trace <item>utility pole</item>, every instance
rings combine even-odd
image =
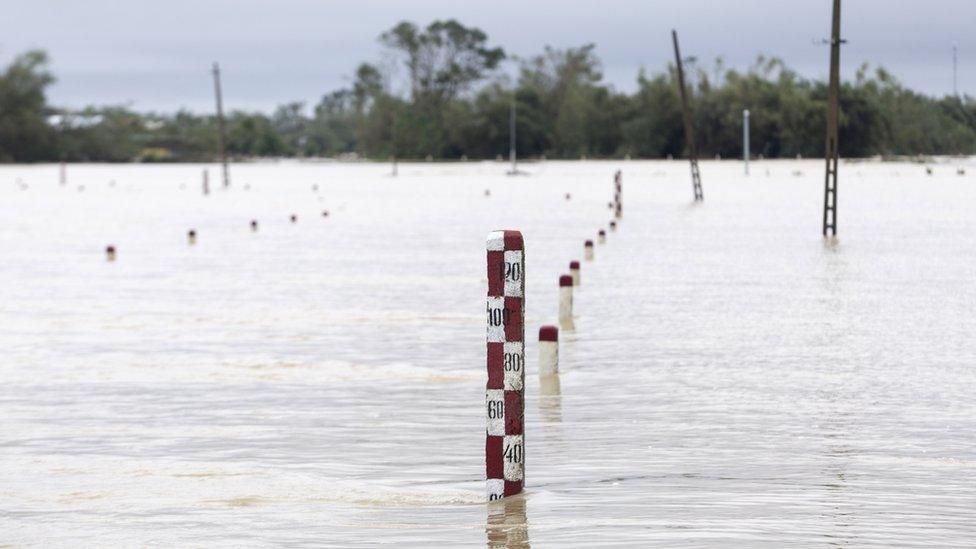
[[[750,145],[750,111],[746,108],[743,112],[743,155],[745,175],[749,176]]]
[[[218,137],[219,153],[222,165],[222,183],[225,188],[229,187],[230,183],[229,173],[226,149],[226,143],[225,122],[223,113],[222,96],[220,78],[220,71],[218,63],[214,61],[213,66],[213,72],[216,102],[218,125]]]
[[[391,127],[392,149],[392,177],[398,177],[398,152],[397,129],[397,125],[398,117],[396,112],[394,112],[392,118]]]
[[[511,170],[512,174],[517,174],[516,131],[516,111],[515,94],[513,89],[510,107],[509,127],[510,131],[510,159],[512,166]]]
[[[954,96],[958,97],[958,91],[957,68],[958,64],[957,53],[958,49],[956,43],[953,43],[953,92]]]
[[[677,67],[679,91],[681,96],[685,131],[685,144],[691,167],[691,171],[694,195],[694,200],[697,202],[703,201],[703,195],[700,178],[697,148],[695,142],[692,121],[692,117],[685,85],[683,66],[682,59],[680,53],[677,34],[675,30],[672,30],[672,35]]]
[[[836,236],[837,228],[837,197],[839,156],[838,147],[839,73],[840,49],[841,44],[840,31],[841,0],[833,0],[832,27],[830,45],[830,74],[829,81],[827,123],[825,150],[826,166],[824,205],[823,218],[823,237]]]

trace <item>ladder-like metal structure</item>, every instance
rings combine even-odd
[[[840,0],[833,0],[832,27],[830,43],[830,75],[829,79],[827,123],[825,150],[826,167],[822,234],[825,238],[829,236],[836,236],[837,230],[837,200],[839,156],[838,137],[839,97],[839,70],[840,46],[843,42],[840,37],[840,14],[841,4]]]
[[[222,183],[225,188],[230,186],[230,179],[227,156],[226,145],[226,129],[223,108],[221,85],[220,76],[220,71],[218,63],[214,61],[212,70],[214,82],[214,86],[218,127],[218,142],[219,152],[222,168]]]
[[[703,194],[698,163],[698,155],[694,135],[691,112],[685,85],[683,65],[679,47],[677,34],[675,30],[672,30],[672,35],[677,68],[679,90],[682,104],[685,133],[686,148],[690,164],[694,195],[694,199],[697,203],[703,201]]]

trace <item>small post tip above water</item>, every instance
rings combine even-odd
[[[567,193],[569,192],[565,193],[565,200],[571,200],[571,193]]]
[[[114,261],[116,258],[116,249],[114,245],[108,245],[105,249],[106,257],[108,261]]]
[[[187,234],[188,243],[191,245],[195,244],[197,235],[195,229],[190,229]]]
[[[322,213],[323,218],[324,217],[328,217],[329,216],[329,212],[328,210],[324,210]]]
[[[290,219],[291,223],[296,223],[297,221],[297,215],[293,214],[291,216],[290,214]]]
[[[258,229],[258,222],[255,220],[251,220],[250,225],[252,231],[257,231]]]
[[[558,374],[558,327],[550,325],[540,326],[539,335],[539,354],[538,371],[540,376],[552,376]]]
[[[580,262],[576,260],[572,260],[569,265],[570,273],[572,277],[573,281],[573,286],[579,286],[581,281],[580,270]]]

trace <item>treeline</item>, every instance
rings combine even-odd
[[[520,67],[514,81],[499,69],[507,54],[490,44],[484,32],[452,20],[435,22],[423,28],[405,21],[379,36],[395,63],[359,65],[351,86],[328,93],[310,110],[301,102],[285,104],[272,113],[232,111],[227,120],[229,153],[237,157],[330,157],[474,159],[507,155],[509,144],[509,113],[513,103],[517,114],[517,146],[520,157],[577,158],[611,157],[656,158],[682,155],[684,134],[673,65],[658,73],[638,73],[636,93],[620,93],[602,81],[601,67],[593,45],[564,49],[547,48],[537,56],[515,60]],[[0,161],[196,161],[213,159],[217,148],[216,120],[213,115],[138,113],[123,107],[92,107],[74,111],[47,105],[45,90],[53,81],[44,52],[34,51],[19,56],[0,75]],[[741,120],[743,108],[751,111],[753,152],[767,157],[822,156],[827,84],[801,77],[778,59],[761,57],[745,72],[725,68],[719,60],[707,69],[689,58],[693,110],[700,152],[704,157],[741,155]],[[970,97],[929,97],[903,87],[888,71],[863,67],[841,89],[840,147],[843,156],[943,154],[976,154],[976,100]],[[225,103],[233,104],[232,89]]]

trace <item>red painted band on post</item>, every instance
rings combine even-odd
[[[561,275],[559,279],[559,286],[564,287],[569,286],[570,288],[573,284],[572,275]]]
[[[558,341],[558,329],[556,326],[546,325],[540,327],[539,332],[539,341],[547,341],[554,342]]]
[[[570,270],[579,270],[580,268],[580,262],[575,260],[570,262],[569,266]]]
[[[593,245],[594,245],[592,240],[586,240],[585,243],[585,247],[593,247]]]

